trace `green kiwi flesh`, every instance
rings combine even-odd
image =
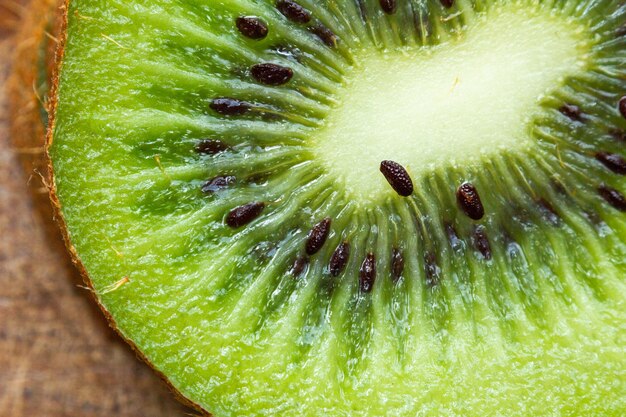
[[[216,416],[617,416],[626,414],[626,133],[626,4],[620,0],[210,0],[71,0],[48,146],[53,176],[52,192],[72,250],[96,296],[119,332],[191,403]]]

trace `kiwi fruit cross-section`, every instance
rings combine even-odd
[[[48,146],[53,176],[52,195],[72,253],[113,326],[180,394],[202,411],[221,416],[625,416],[626,412],[626,2],[614,0],[70,0],[65,13],[67,27],[59,57]]]

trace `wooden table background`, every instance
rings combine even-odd
[[[20,18],[24,13],[27,0],[0,0],[0,417],[179,417],[195,414],[176,402],[166,387],[150,369],[136,358],[131,351],[106,324],[104,318],[80,286],[81,280],[69,261],[55,226],[51,224],[43,187],[37,176],[24,170],[20,158],[22,151],[11,148],[9,138],[6,83],[10,68],[10,56],[15,48],[13,36],[20,29]]]

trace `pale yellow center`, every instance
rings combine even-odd
[[[437,46],[382,53],[378,51],[364,52],[358,57],[359,65],[347,79],[345,87],[339,96],[341,104],[331,113],[315,144],[319,159],[325,164],[328,171],[342,183],[351,198],[366,202],[376,202],[393,192],[379,171],[380,161],[388,159],[405,165],[412,177],[417,178],[436,167],[445,165],[474,164],[503,149],[514,150],[532,146],[531,121],[542,110],[539,104],[541,97],[562,85],[565,78],[583,70],[586,61],[585,30],[563,18],[535,13],[523,14],[495,11],[478,19],[458,36]]]

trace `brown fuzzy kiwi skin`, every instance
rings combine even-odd
[[[48,127],[45,139],[45,150],[46,176],[44,180],[48,189],[53,212],[53,218],[60,228],[64,241],[73,263],[80,273],[86,286],[90,289],[89,293],[104,315],[109,325],[133,350],[137,356],[155,371],[158,376],[162,379],[173,393],[177,400],[183,404],[198,411],[202,416],[211,417],[210,413],[198,404],[185,397],[171,382],[166,375],[157,369],[132,340],[125,336],[123,332],[119,329],[115,320],[98,298],[92,281],[74,246],[62,212],[56,189],[55,173],[49,151],[54,139],[53,133],[55,125],[58,100],[59,74],[62,68],[67,37],[67,30],[69,6],[70,0],[65,0],[59,8],[58,15],[60,23],[60,28],[55,59],[55,64],[50,83],[51,87],[47,109],[49,116]]]
[[[57,8],[62,0],[32,0],[26,9],[26,13],[20,18],[20,29],[16,35],[15,51],[11,61],[11,71],[7,86],[7,92],[9,99],[9,106],[11,142],[16,151],[20,156],[26,172],[42,172],[45,168],[44,146],[45,136],[45,128],[41,118],[41,109],[47,110],[47,104],[44,100],[42,88],[39,84],[41,72],[45,71],[46,82],[50,85],[54,62],[54,54],[56,47],[56,36],[59,32],[57,13]],[[40,56],[43,51],[45,56]]]
[[[10,0],[22,5],[18,18],[19,28],[13,35],[11,42],[14,48],[10,58],[9,75],[6,84],[6,103],[9,125],[9,144],[16,155],[28,179],[27,184],[34,210],[44,221],[40,223],[47,238],[48,249],[62,255],[66,252],[64,244],[60,238],[58,226],[50,220],[54,214],[49,199],[45,150],[46,124],[44,119],[48,112],[47,98],[55,63],[55,56],[58,39],[61,29],[61,14],[59,9],[64,0]],[[59,256],[59,260],[69,270],[74,272],[69,256]],[[72,273],[69,279],[77,285],[83,280]]]

